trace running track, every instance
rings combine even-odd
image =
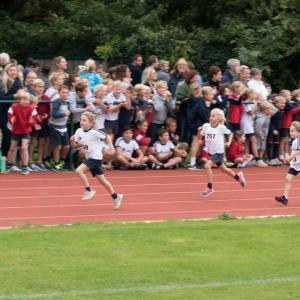
[[[83,190],[79,179],[74,172],[54,173],[50,172],[40,173],[32,173],[27,176],[16,174],[0,175],[0,227],[5,227],[38,224],[70,224],[80,222],[109,221],[126,221],[182,219],[215,218],[225,212],[238,217],[286,215],[300,214],[300,176],[294,179],[289,206],[283,206],[273,200],[274,195],[281,195],[287,168],[285,167],[272,167],[263,169],[255,168],[243,169],[247,182],[246,188],[242,189],[238,183],[222,173],[218,170],[214,170],[214,185],[215,193],[208,197],[204,197],[200,195],[206,184],[206,176],[204,171],[193,171],[182,169],[177,170],[137,171],[108,171],[106,175],[118,192],[125,194],[122,207],[118,210],[113,210],[110,196],[94,179],[90,179],[97,192],[96,196],[86,203],[80,200]]]

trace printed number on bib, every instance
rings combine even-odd
[[[217,134],[211,134],[207,133],[206,135],[206,139],[209,140],[214,140],[216,135]]]

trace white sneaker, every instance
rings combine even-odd
[[[12,165],[9,170],[9,171],[14,172],[21,172],[22,170],[16,166],[14,165]]]
[[[268,166],[268,164],[267,164],[261,159],[259,159],[259,160],[255,162],[255,164],[258,168],[259,167],[263,168]]]
[[[116,199],[113,199],[113,203],[114,209],[118,209],[121,205],[123,198],[123,194],[118,194]]]
[[[83,198],[82,196],[81,200],[85,200],[83,201],[91,199],[96,193],[96,191],[92,189],[89,191],[86,190],[84,193]]]
[[[242,187],[244,188],[246,184],[246,183],[243,172],[238,172],[237,174],[239,178],[239,181]]]
[[[29,171],[28,167],[23,167],[21,171],[21,174],[24,175],[29,175],[30,171]]]

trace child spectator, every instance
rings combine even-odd
[[[214,100],[214,108],[219,108],[223,110],[226,117],[227,113],[227,109],[228,97],[230,93],[231,93],[230,88],[231,85],[228,83],[223,83],[225,84],[220,84],[217,95],[215,95]]]
[[[163,127],[165,122],[168,115],[168,111],[172,111],[171,94],[167,88],[167,83],[164,81],[158,81],[155,86],[156,90],[156,92],[153,96],[153,108],[152,119],[151,123],[149,127],[148,134],[151,139],[152,142],[156,140],[157,134],[157,130]]]
[[[143,152],[140,148],[138,144],[133,138],[133,134],[132,130],[128,127],[125,127],[123,131],[122,137],[118,138],[115,144],[116,150],[116,156],[115,163],[122,168],[126,169],[131,168],[140,168],[144,167],[144,164],[148,161],[148,157],[144,156]]]
[[[34,170],[41,170],[43,171],[47,169],[43,161],[50,159],[51,152],[50,145],[50,134],[49,130],[48,121],[50,110],[50,99],[44,94],[45,88],[45,82],[41,79],[37,79],[33,81],[33,90],[35,97],[39,100],[37,108],[37,112],[38,114],[37,118],[37,122],[42,128],[37,132],[38,146],[38,158],[36,163],[30,164],[30,168]],[[31,161],[33,154],[33,149],[30,149],[31,153]],[[31,148],[33,145],[35,144],[31,143]]]
[[[36,123],[37,110],[30,104],[30,93],[23,91],[19,91],[17,95],[18,103],[14,103],[8,110],[8,121],[12,126],[12,131],[10,148],[8,154],[7,165],[9,171],[20,171],[24,175],[29,175],[28,164],[29,155],[28,151],[28,147],[30,139],[30,134],[32,130],[32,126]],[[17,150],[20,142],[21,142],[21,148],[22,170],[21,170],[14,165]]]
[[[52,73],[49,78],[50,87],[46,90],[45,95],[51,100],[49,101],[53,101],[59,98],[58,91],[58,90],[64,83],[64,74],[60,73]]]
[[[134,123],[145,120],[146,116],[146,112],[147,110],[148,104],[147,100],[144,99],[144,92],[146,88],[146,86],[142,84],[138,84],[134,86],[134,90],[135,96],[133,100],[132,101],[132,105],[134,108]],[[149,91],[151,90],[149,89],[151,88],[147,87]]]
[[[120,110],[122,107],[126,107],[127,103],[127,99],[125,95],[122,93],[121,84],[120,82],[116,81],[113,83],[113,87],[112,92],[110,92],[104,99],[104,104],[108,106],[108,109],[105,118],[105,128],[107,128],[111,130],[113,138],[119,133],[119,116]]]
[[[174,168],[179,164],[182,162],[182,158],[180,157],[180,153],[173,143],[170,140],[170,138],[168,130],[162,128],[158,130],[158,141],[155,142],[153,146],[153,150],[152,154],[149,155],[149,161],[153,163],[152,169],[165,169]]]
[[[268,151],[269,164],[272,165],[281,165],[281,163],[279,159],[279,153],[280,131],[283,113],[286,105],[286,101],[284,97],[278,96],[276,96],[274,100],[274,104],[277,109],[278,109],[276,113],[271,117],[269,128],[269,132],[267,141],[268,145],[267,149]]]
[[[96,85],[101,84],[103,80],[100,75],[96,73],[96,63],[93,59],[89,59],[85,61],[84,66],[85,67],[79,74],[80,78],[81,77],[87,78],[90,90],[91,90],[93,93],[96,86]]]
[[[236,131],[234,135],[234,140],[232,144],[230,145],[227,153],[227,157],[228,161],[234,162],[235,164],[238,168],[242,168],[246,167],[253,158],[254,157],[250,154],[245,154],[245,146],[246,138],[244,134],[240,131]]]
[[[258,152],[258,157],[263,160],[266,149],[267,141],[267,140],[269,132],[269,126],[271,117],[277,110],[271,103],[267,101],[263,101],[263,102],[259,104],[258,109],[255,115],[254,122],[254,128]]]
[[[125,127],[130,127],[131,125],[132,120],[133,116],[132,101],[134,95],[132,86],[129,86],[126,88],[125,95],[127,99],[127,100],[124,104],[124,106],[120,108],[119,119],[119,136],[121,136],[123,131]]]
[[[228,118],[229,126],[232,132],[239,130],[240,130],[240,123],[241,115],[243,111],[242,101],[246,87],[245,86],[242,82],[238,81],[234,81],[232,84],[231,88],[231,92],[228,96],[229,107],[228,114]]]
[[[300,105],[300,89],[299,89],[292,91],[292,100],[295,107],[299,107]],[[300,121],[300,113],[298,113],[294,115],[294,121]]]
[[[63,85],[64,86],[59,87],[59,98],[53,101],[51,107],[50,117],[48,122],[50,129],[50,141],[53,148],[53,157],[54,163],[51,170],[58,171],[62,169],[69,151],[69,139],[67,129],[67,124],[68,118],[70,114],[68,99],[69,90],[67,86]]]
[[[259,157],[257,147],[257,143],[255,135],[254,126],[254,116],[257,110],[257,107],[258,95],[256,91],[249,88],[246,92],[246,100],[243,104],[243,111],[241,117],[241,129],[243,133],[246,137],[247,143],[247,153],[251,150],[254,157],[255,162],[253,163],[258,167],[267,167],[268,165]]]
[[[151,139],[147,136],[148,125],[147,121],[138,121],[136,125],[137,128],[134,130],[133,135],[138,144],[145,155],[147,153],[149,144],[151,143]]]
[[[108,90],[107,86],[103,84],[100,84],[95,87],[94,92],[95,98],[92,99],[93,111],[91,111],[95,114],[96,118],[96,122],[95,127],[97,129],[104,129],[105,115],[106,112],[108,107],[104,103],[104,99],[107,94]]]
[[[207,186],[202,193],[203,196],[208,196],[214,192],[213,187],[213,178],[212,167],[215,165],[220,168],[222,172],[223,172],[234,179],[240,183],[243,188],[245,185],[245,181],[244,176],[242,172],[237,173],[237,174],[230,169],[226,167],[224,163],[224,159],[225,147],[227,147],[231,144],[232,136],[231,131],[224,126],[225,120],[224,112],[220,109],[213,109],[210,114],[209,123],[205,123],[202,128],[201,135],[208,152],[210,155],[210,160],[205,164],[205,168],[207,172],[208,182]],[[224,136],[228,136],[228,140],[225,144]]]

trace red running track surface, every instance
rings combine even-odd
[[[184,169],[173,170],[121,171],[109,171],[105,174],[118,192],[124,194],[123,204],[119,210],[113,210],[110,195],[91,177],[91,184],[97,192],[96,196],[88,202],[80,201],[83,192],[83,188],[78,177],[74,172],[54,173],[50,172],[40,173],[32,173],[27,176],[16,174],[0,175],[0,227],[5,227],[36,224],[70,224],[80,222],[109,221],[145,221],[175,219],[188,219],[215,218],[226,212],[231,215],[238,217],[288,215],[300,214],[300,175],[294,179],[288,206],[284,206],[274,201],[274,195],[281,195],[285,178],[287,171],[287,167],[260,168],[243,169],[247,183],[246,188],[242,189],[240,184],[218,170],[214,170],[214,185],[215,193],[206,198],[200,195],[206,184],[206,176],[205,171],[192,171]]]

